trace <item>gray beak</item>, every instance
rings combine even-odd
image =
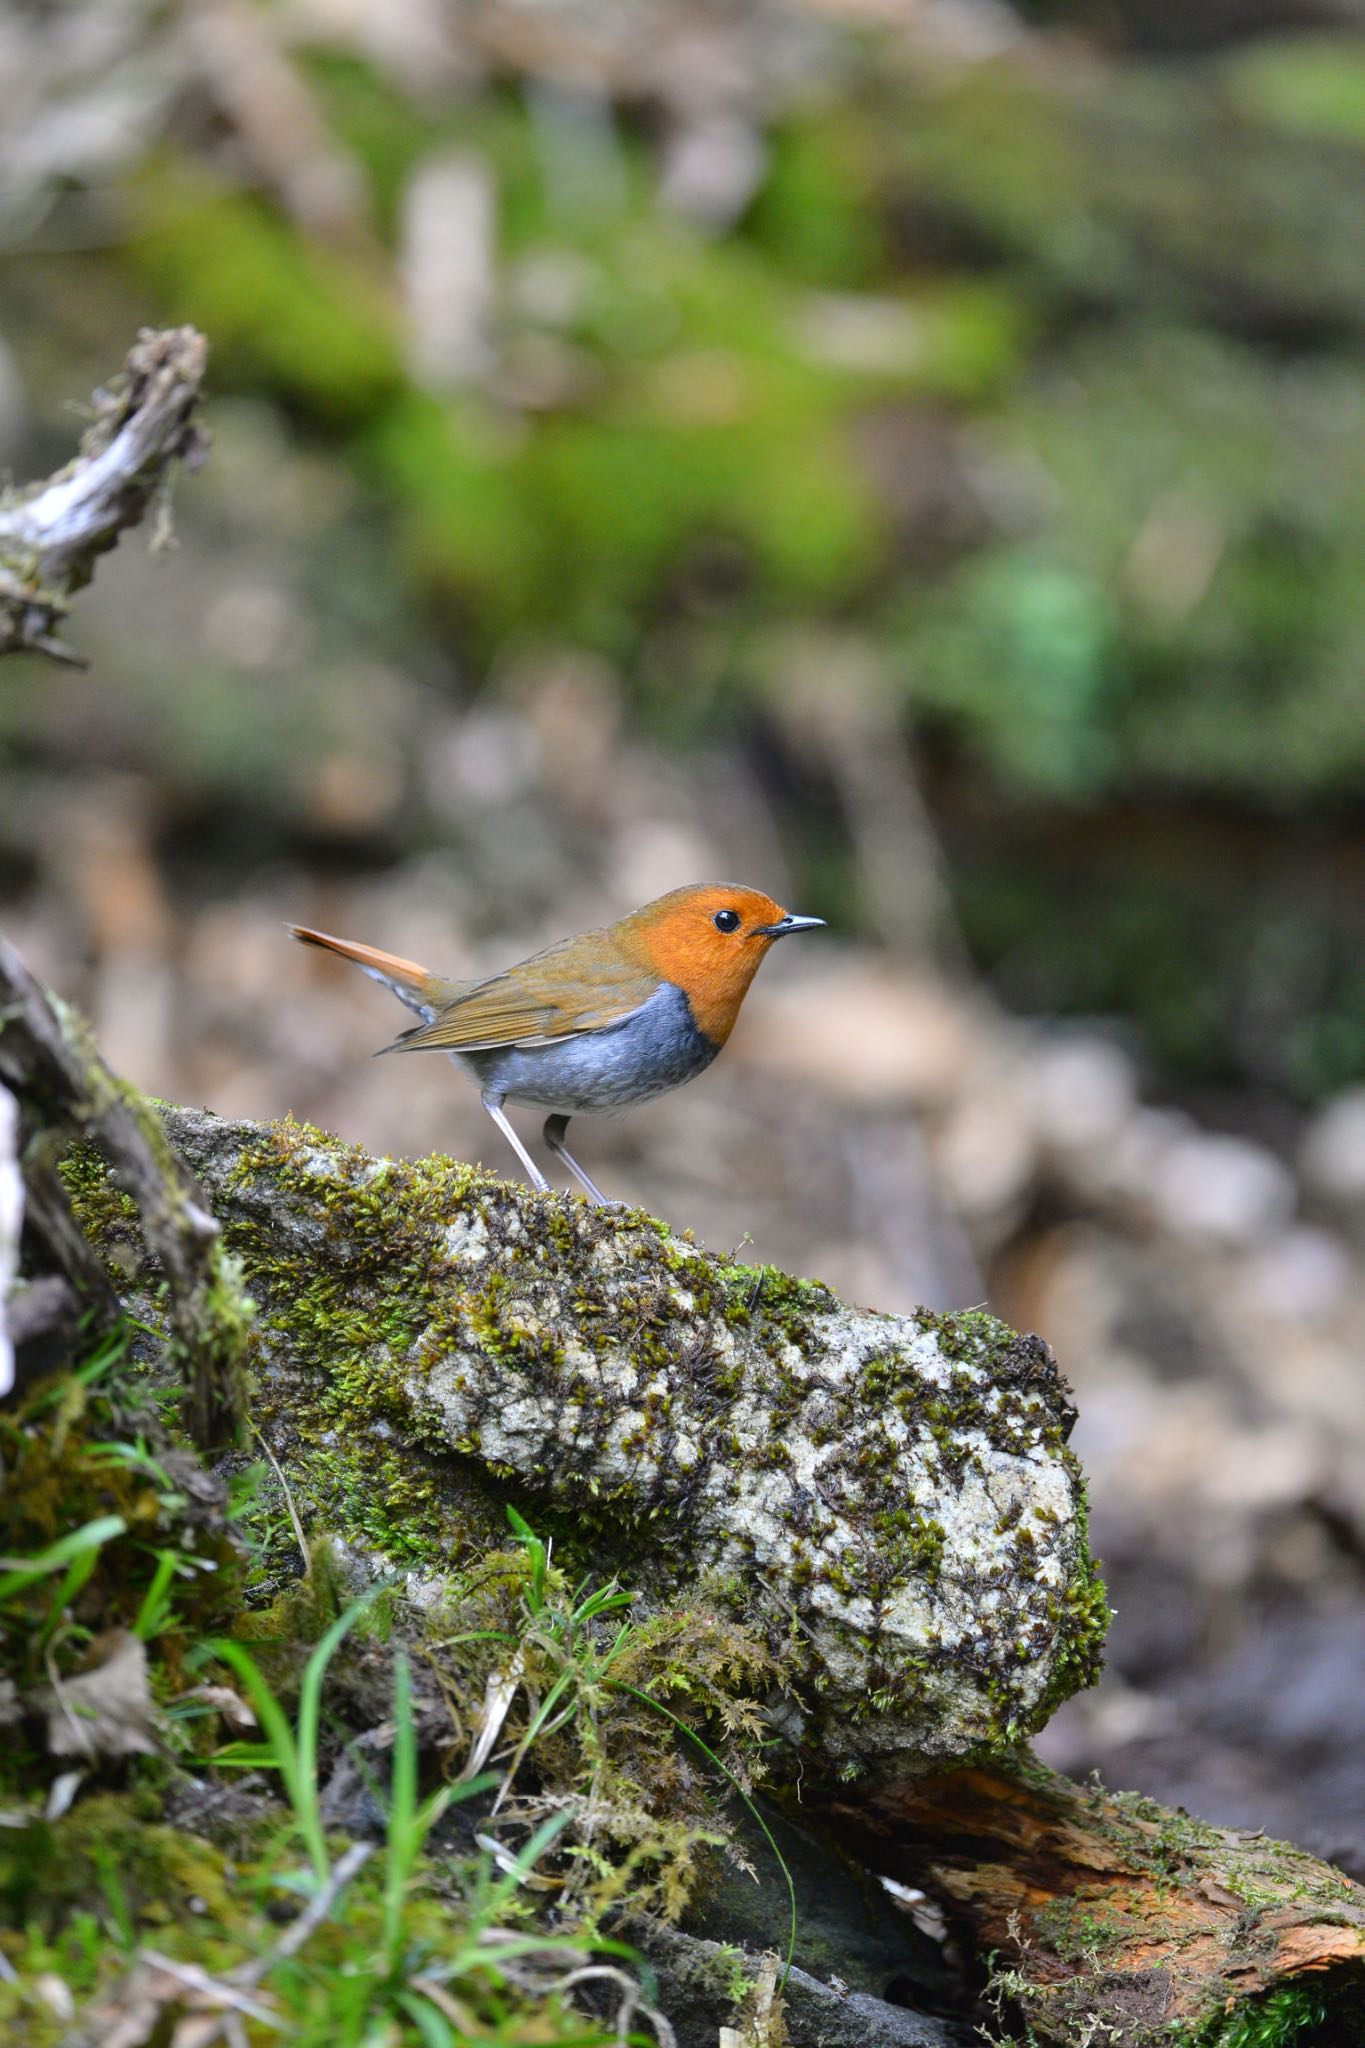
[[[782,919],[772,925],[756,928],[758,933],[774,938],[809,929],[824,927],[826,921],[820,918],[793,914],[785,914]]]

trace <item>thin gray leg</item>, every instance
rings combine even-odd
[[[541,1192],[550,1192],[550,1185],[513,1129],[502,1108],[503,1097],[489,1092],[483,1092],[481,1097],[483,1106],[505,1136],[517,1155],[533,1185]]]
[[[600,1206],[612,1206],[565,1146],[564,1139],[570,1119],[562,1114],[554,1114],[547,1118],[543,1131],[544,1141],[552,1153],[561,1159],[592,1201]]]

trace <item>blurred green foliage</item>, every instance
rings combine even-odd
[[[458,145],[493,173],[507,282],[498,346],[542,345],[550,385],[528,404],[494,386],[439,397],[408,379],[382,269],[308,239],[262,197],[224,186],[188,160],[158,160],[139,178],[129,260],[167,310],[212,332],[218,382],[270,393],[348,445],[359,474],[388,507],[411,586],[457,617],[480,664],[516,635],[555,635],[607,651],[630,675],[642,644],[698,565],[721,560],[737,643],[770,620],[858,610],[904,688],[906,705],[1019,795],[1082,800],[1153,785],[1284,805],[1356,793],[1364,755],[1365,376],[1355,335],[1365,326],[1365,219],[1356,203],[1353,45],[1267,44],[1199,72],[1075,80],[998,64],[896,89],[873,77],[777,128],[763,185],[736,231],[709,235],[660,211],[642,138],[619,122],[597,139],[616,167],[582,206],[563,205],[564,148],[512,86],[423,112],[356,57],[316,53],[312,78],[328,122],[365,166],[380,236],[394,240],[405,181],[430,151]],[[967,542],[914,531],[858,439],[883,417],[934,411],[968,432],[993,492]],[[551,276],[550,309],[536,304],[536,269]]]
[[[962,66],[892,63],[869,36],[835,76],[773,118],[760,185],[734,226],[712,233],[669,214],[658,198],[657,134],[631,100],[557,112],[539,86],[505,79],[447,100],[410,97],[354,53],[315,47],[302,58],[322,117],[367,180],[373,240],[369,251],[310,238],[275,201],[169,151],[141,169],[129,194],[136,231],[114,261],[164,316],[197,320],[213,337],[216,386],[266,396],[342,458],[385,523],[400,588],[454,632],[475,675],[525,638],[584,644],[611,657],[644,716],[659,716],[666,673],[671,734],[772,712],[762,650],[778,633],[837,626],[862,633],[929,757],[973,794],[943,817],[969,935],[985,960],[1029,960],[1021,987],[1044,1008],[1125,1007],[1174,1062],[1210,1074],[1248,1072],[1310,1094],[1359,1073],[1365,1057],[1365,991],[1350,967],[1364,940],[1348,891],[1317,890],[1325,962],[1309,976],[1326,1013],[1288,1005],[1274,1056],[1241,1051],[1250,959],[1279,958],[1284,904],[1272,874],[1360,802],[1365,750],[1365,39],[1300,37],[1170,66],[1084,62],[1060,49]],[[491,375],[443,393],[409,375],[394,258],[409,179],[434,154],[455,148],[488,166],[499,231]],[[1229,902],[1196,878],[1173,887],[1140,834],[1111,887],[1087,890],[1054,851],[1132,809],[1228,820]],[[1069,886],[1084,903],[1085,945],[1042,945],[1036,936]],[[1225,964],[1205,942],[1210,921],[1236,934]],[[1054,853],[1019,859],[1042,818]]]
[[[339,428],[359,422],[399,386],[402,375],[393,315],[378,286],[360,267],[301,237],[260,199],[214,179],[183,158],[159,157],[146,166],[133,195],[133,232],[128,245],[131,262],[160,299],[213,337],[216,377],[238,387],[270,390],[288,399],[322,422]]]

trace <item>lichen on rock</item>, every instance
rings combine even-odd
[[[796,1703],[783,1724],[847,1767],[945,1759],[1021,1736],[1095,1672],[1107,1611],[1086,1545],[1082,1478],[1066,1443],[1072,1409],[1049,1350],[981,1313],[889,1317],[843,1306],[822,1286],[710,1255],[646,1216],[533,1193],[445,1160],[381,1161],[304,1126],[230,1123],[178,1108],[165,1113],[170,1138],[203,1182],[260,1311],[254,1336],[255,1420],[317,1522],[372,1558],[438,1568],[493,1531],[508,1497],[541,1518],[586,1570],[627,1572],[648,1601],[704,1584],[783,1649]],[[98,1227],[94,1190],[77,1207]]]

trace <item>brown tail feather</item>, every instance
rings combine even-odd
[[[360,943],[349,941],[305,927],[289,925],[288,929],[295,938],[353,961],[389,982],[420,995],[432,988],[437,979],[423,966]]]

